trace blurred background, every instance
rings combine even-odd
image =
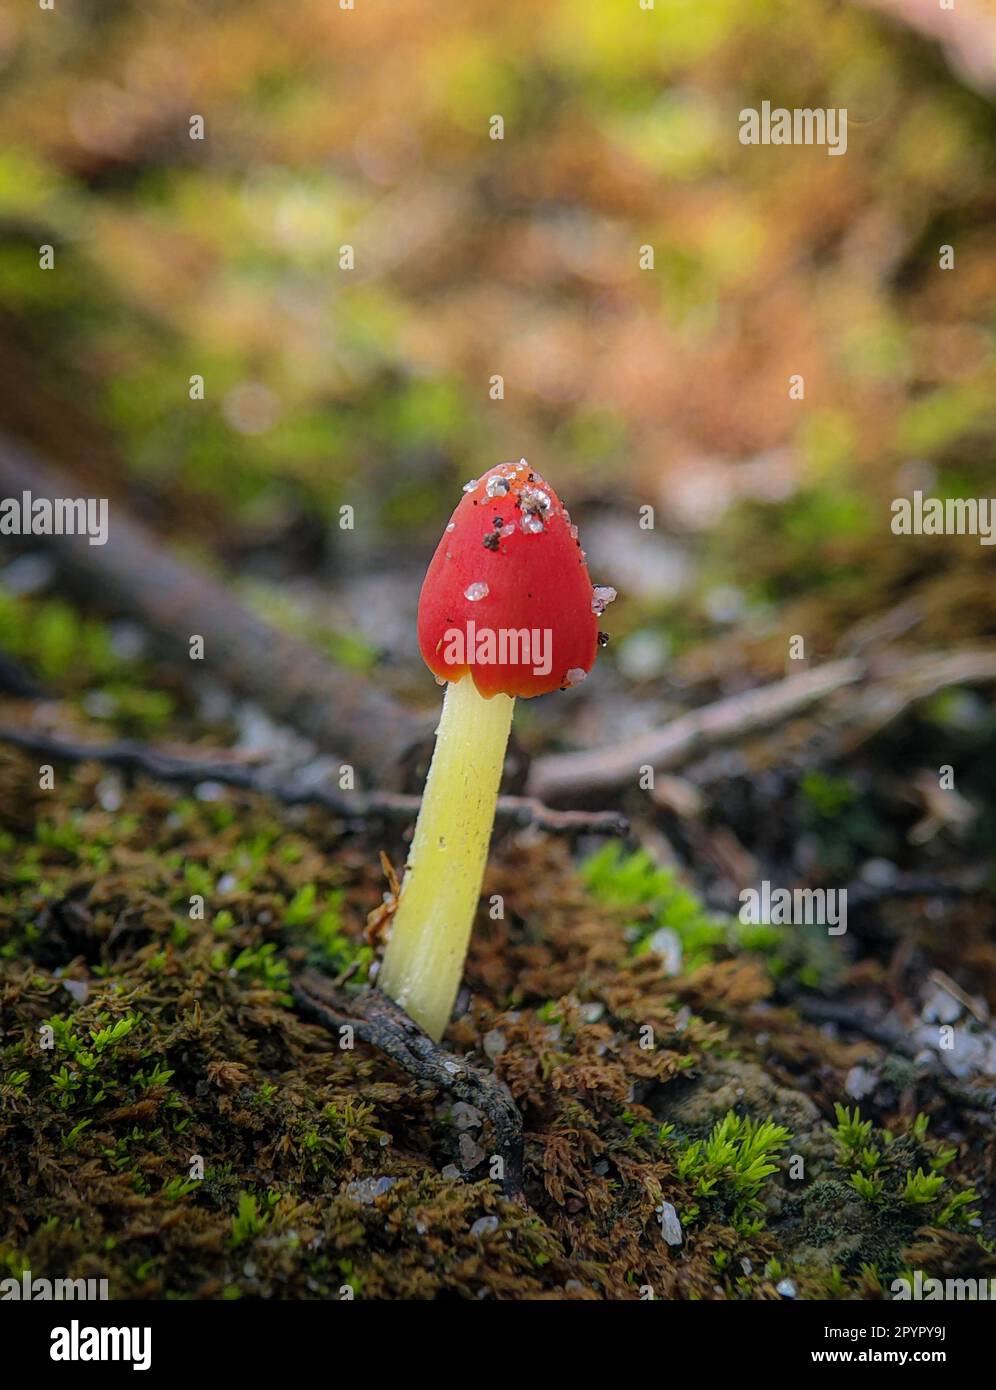
[[[919,487],[932,496],[986,496],[992,489],[996,7],[976,1],[944,12],[929,4],[673,0],[644,11],[635,0],[577,3],[361,4],[59,0],[58,13],[0,5],[0,415],[5,432],[151,528],[173,553],[220,576],[254,611],[411,703],[432,707],[437,696],[418,659],[413,623],[419,578],[463,482],[499,460],[525,456],[550,477],[580,522],[594,580],[620,590],[597,680],[567,700],[530,702],[517,721],[527,747],[591,745],[659,725],[683,709],[879,640],[937,649],[994,635],[993,551],[969,537],[893,538],[889,503]],[[64,688],[116,676],[114,650],[130,655],[143,634],[83,628],[42,558],[11,548],[3,575],[0,643]],[[848,150],[739,144],[739,111],[762,103],[848,109]],[[165,674],[90,707],[134,731],[193,735],[182,690]],[[787,661],[790,635],[805,637],[805,663]],[[55,269],[38,270],[43,244],[54,247]],[[339,528],[340,506],[354,507],[355,530]],[[792,375],[805,378],[804,400],[789,398]],[[940,269],[941,246],[954,246],[954,269]],[[189,399],[193,375],[204,378],[204,400]],[[504,118],[504,140],[489,138],[492,116]]]
[[[996,972],[992,847],[996,837],[996,550],[972,535],[894,536],[896,497],[993,497],[996,3],[987,0],[714,0],[448,0],[292,0],[0,0],[0,493],[110,498],[110,544],[0,536],[0,959],[4,1041],[0,1087],[0,1265],[113,1276],[112,1296],[331,1296],[357,1276],[363,1297],[631,1297],[647,1281],[664,1297],[879,1297],[898,1269],[992,1273]],[[505,786],[576,814],[566,835],[500,818],[483,891],[509,903],[504,918],[480,912],[449,1042],[507,1082],[525,1119],[528,1214],[498,1206],[487,1182],[450,1182],[484,1155],[429,1090],[370,1049],[341,1050],[295,1014],[291,986],[304,964],[363,983],[391,908],[380,851],[403,864],[415,800],[365,814],[340,791],[343,760],[357,764],[357,789],[419,788],[439,692],[417,654],[418,584],[464,482],[522,455],[552,482],[579,525],[593,580],[620,593],[601,623],[612,639],[582,687],[519,705]],[[758,882],[848,891],[847,935],[738,921],[739,893]],[[848,147],[741,145],[740,111],[845,107]],[[759,1216],[761,1135],[807,1157],[807,1184],[783,1181]],[[596,836],[584,811],[629,817],[629,838]],[[659,732],[686,741],[667,759],[625,744]],[[680,1253],[668,1243],[667,1207],[692,1233]],[[191,1151],[210,1156],[204,1183],[186,1179]],[[728,1171],[731,1132],[753,1177]],[[205,662],[190,661],[190,633],[207,633]],[[797,695],[808,676],[826,686],[816,703]],[[927,1219],[933,1246],[906,1252]],[[170,756],[189,770],[168,787]],[[58,1049],[35,1045],[48,1021]]]

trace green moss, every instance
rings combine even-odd
[[[690,970],[715,958],[716,952],[726,944],[730,930],[729,924],[709,912],[693,894],[680,886],[673,872],[657,866],[644,849],[629,854],[618,844],[612,841],[581,865],[582,880],[596,898],[617,913],[630,929],[631,952],[636,956],[649,951],[649,938],[662,926],[676,932],[682,943],[684,969]]]
[[[677,1175],[688,1184],[696,1200],[722,1202],[735,1223],[743,1220],[751,1209],[759,1208],[759,1196],[766,1182],[778,1169],[777,1159],[789,1140],[789,1131],[771,1120],[755,1120],[730,1111],[716,1123],[707,1138],[679,1145],[676,1166]]]
[[[837,1168],[850,1171],[850,1183],[859,1195],[871,1204],[912,1207],[933,1207],[938,1226],[963,1227],[973,1214],[968,1208],[977,1198],[973,1188],[946,1194],[942,1204],[937,1207],[946,1181],[940,1170],[949,1166],[957,1156],[956,1149],[928,1138],[929,1117],[921,1112],[914,1119],[905,1135],[897,1137],[887,1130],[876,1130],[871,1120],[862,1120],[859,1107],[853,1110],[838,1103],[835,1107],[837,1125],[832,1132],[836,1145]]]
[[[676,933],[682,947],[682,972],[690,972],[701,966],[743,952],[763,959],[773,979],[788,977],[807,988],[819,988],[830,982],[842,967],[823,926],[801,927],[788,934],[783,928],[766,923],[747,923],[711,912],[694,893],[680,886],[673,871],[657,866],[647,851],[628,852],[612,841],[581,865],[581,877],[592,894],[620,917],[634,958],[648,954],[653,933],[664,927]]]
[[[62,598],[17,597],[0,586],[0,647],[21,663],[32,676],[65,696],[78,699],[88,692],[87,710],[91,718],[107,723],[124,735],[150,736],[160,731],[176,710],[176,701],[169,691],[154,686],[151,670],[145,662],[126,660],[116,655],[109,626],[83,613]]]

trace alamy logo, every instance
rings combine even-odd
[[[471,665],[531,666],[534,675],[540,676],[549,674],[552,668],[552,633],[550,629],[521,629],[480,627],[471,619],[463,630],[455,627],[447,629],[441,642],[442,659],[447,666],[461,667]]]
[[[905,1276],[895,1279],[890,1286],[893,1299],[897,1301],[910,1300],[937,1301],[941,1300],[964,1301],[996,1301],[996,1279],[970,1277],[941,1279],[932,1277],[925,1277],[922,1271],[916,1270],[912,1280]]]
[[[94,1301],[108,1299],[108,1280],[104,1278],[71,1279],[67,1278],[58,1279],[34,1278],[30,1270],[24,1270],[19,1279],[11,1277],[0,1279],[0,1300],[47,1301],[82,1300]]]
[[[50,1358],[54,1361],[131,1361],[134,1370],[148,1370],[151,1365],[151,1327],[112,1327],[80,1326],[78,1320],[72,1320],[69,1326],[53,1327],[51,1334]]]
[[[847,932],[847,890],[802,889],[772,888],[771,882],[765,880],[756,888],[743,889],[739,894],[740,904],[739,921],[746,925],[826,925],[828,935],[841,935]]]
[[[19,498],[0,499],[0,535],[38,536],[59,535],[87,536],[91,545],[104,545],[108,538],[108,500],[104,498],[59,498],[35,497],[28,491],[24,491]]]
[[[748,108],[741,110],[739,140],[743,145],[825,145],[829,156],[843,155],[847,148],[847,111],[843,108],[773,108],[768,100],[764,100],[760,109]]]
[[[896,498],[891,505],[892,516],[891,529],[895,535],[977,535],[981,545],[992,545],[996,540],[996,511],[991,498],[948,498],[924,497],[922,491],[915,490],[911,498]]]

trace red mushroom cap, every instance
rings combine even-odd
[[[438,678],[457,682],[469,671],[481,695],[535,696],[576,684],[592,669],[598,644],[597,616],[614,591],[594,591],[581,546],[566,509],[537,472],[524,461],[497,465],[467,487],[430,563],[421,591],[418,620],[419,644],[425,662]]]

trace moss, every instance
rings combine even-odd
[[[887,1201],[864,1202],[848,1181],[855,1163],[806,1095],[784,1089],[751,1057],[758,1031],[749,1014],[774,988],[761,957],[730,944],[692,973],[668,978],[652,953],[634,953],[625,926],[681,902],[647,864],[603,859],[617,899],[585,886],[562,844],[498,844],[484,889],[506,900],[505,919],[481,921],[467,963],[471,1010],[450,1027],[451,1046],[493,1066],[524,1114],[526,1206],[503,1199],[494,1183],[447,1176],[462,1161],[452,1105],[379,1056],[305,1023],[292,1009],[288,981],[305,964],[370,960],[363,924],[383,898],[375,848],[363,834],[341,836],[320,816],[247,798],[205,803],[140,781],[125,789],[121,811],[104,811],[96,794],[102,772],[83,766],[42,797],[29,759],[0,754],[0,825],[10,865],[0,889],[4,1019],[0,1064],[1,1259],[6,1269],[110,1278],[112,1296],[396,1298],[659,1297],[777,1298],[771,1271],[783,1267],[812,1295],[854,1297],[869,1265],[888,1276],[925,1218],[965,1234],[968,1205],[947,1209],[966,1179],[920,1122],[892,1134],[855,1129],[851,1149],[888,1149]],[[798,1055],[801,1025],[789,1010],[766,1015],[767,1048]],[[923,1206],[902,1201],[905,1182],[944,1171],[942,1194]],[[673,1204],[684,1225],[680,1247],[663,1240],[662,1204]],[[801,1193],[786,1169],[790,1150],[805,1152],[811,1173]],[[850,1066],[823,1038],[822,1068]]]
[[[904,1263],[904,1251],[922,1224],[922,1217],[899,1204],[874,1206],[862,1200],[846,1182],[826,1177],[814,1182],[790,1204],[786,1214],[786,1227],[790,1231],[795,1262],[800,1268],[827,1271],[835,1267],[852,1282],[865,1266],[873,1266],[883,1278],[894,1277]]]
[[[728,1111],[704,1140],[693,1140],[681,1146],[677,1157],[676,1172],[700,1201],[718,1201],[725,1204],[734,1223],[741,1222],[751,1209],[760,1209],[759,1196],[768,1178],[779,1170],[778,1158],[790,1138],[789,1131],[769,1118],[757,1120]]]
[[[581,865],[582,879],[595,897],[622,917],[631,955],[642,956],[651,951],[654,934],[663,928],[675,935],[681,947],[681,967],[687,972],[738,953],[755,954],[763,959],[773,978],[788,977],[811,989],[827,985],[840,973],[840,959],[829,944],[824,927],[801,928],[790,935],[766,923],[747,923],[711,912],[696,894],[681,885],[673,871],[658,866],[646,849],[629,853],[612,841]]]

